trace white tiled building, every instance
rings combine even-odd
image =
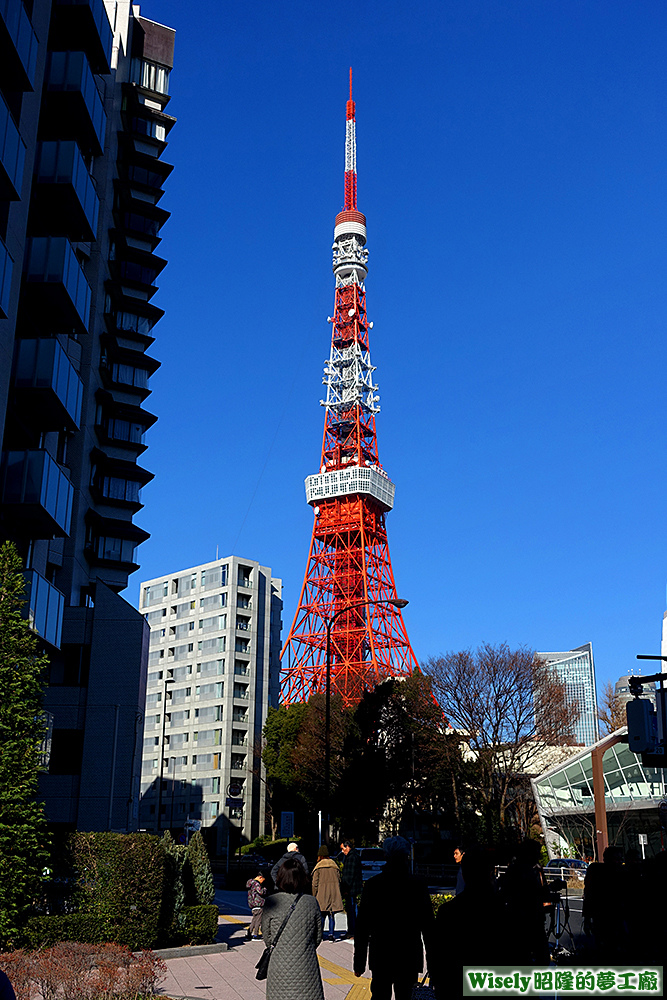
[[[261,735],[269,705],[278,705],[282,581],[273,577],[270,568],[232,556],[141,583],[140,609],[151,627],[142,768],[140,823],[145,830],[182,832],[186,818],[199,819],[210,849],[219,854],[226,852],[232,824],[231,847],[238,846],[239,830],[245,842],[265,831],[265,789],[261,750]]]

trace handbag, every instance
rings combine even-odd
[[[256,980],[266,980],[268,973],[268,969],[271,956],[279,938],[287,923],[299,900],[303,894],[299,893],[287,913],[271,945],[266,947],[256,966]]]
[[[414,986],[413,986],[411,994],[411,1000],[436,1000],[436,995],[434,989],[429,985],[425,985],[425,983],[428,973],[425,973],[423,979]]]

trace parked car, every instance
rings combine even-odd
[[[380,872],[386,862],[386,858],[383,850],[377,846],[373,848],[359,848],[358,851],[361,860],[362,874],[362,880],[364,881]]]
[[[544,870],[546,875],[553,875],[554,877],[573,878],[583,881],[588,864],[587,862],[577,859],[565,858],[557,858],[549,860]]]

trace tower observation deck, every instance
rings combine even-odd
[[[305,479],[306,497],[314,512],[314,525],[305,576],[294,620],[282,651],[281,703],[303,702],[326,686],[327,626],[331,631],[331,690],[348,705],[357,703],[365,691],[388,677],[408,676],[417,665],[399,609],[392,603],[397,597],[387,541],[385,517],[394,505],[394,486],[379,461],[374,415],[380,410],[368,337],[374,324],[367,319],[365,282],[368,272],[366,217],[357,209],[356,122],[350,69],[350,96],[346,106],[345,176],[344,209],[335,217],[333,251],[335,294],[330,355],[324,365],[324,430],[319,471]]]

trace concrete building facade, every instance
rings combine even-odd
[[[595,671],[592,642],[570,650],[558,652],[539,652],[535,655],[554,668],[561,680],[565,683],[567,697],[578,704],[580,708],[580,715],[574,734],[576,743],[585,746],[590,746],[599,740],[599,729]]]
[[[166,113],[175,32],[141,16],[139,7],[123,0],[3,0],[0,4],[0,432],[3,438],[0,471],[0,534],[15,543],[26,567],[27,614],[52,661],[45,707],[54,719],[49,770],[40,780],[48,818],[57,829],[136,829],[148,635],[143,617],[120,596],[137,564],[136,549],[149,534],[133,522],[141,507],[141,489],[153,476],[138,461],[146,446],[144,434],[157,418],[144,409],[151,375],[160,364],[148,353],[162,310],[152,303],[158,275],[167,262],[156,255],[160,228],[169,215],[159,205],[171,166],[161,160],[174,119]]]
[[[141,583],[140,609],[150,627],[150,640],[141,787],[141,827],[158,833],[167,828],[180,835],[188,819],[200,820],[210,850],[219,856],[265,832],[265,780],[261,754],[261,736],[269,705],[277,706],[279,689],[282,581],[273,577],[271,569],[251,560],[231,556]]]

